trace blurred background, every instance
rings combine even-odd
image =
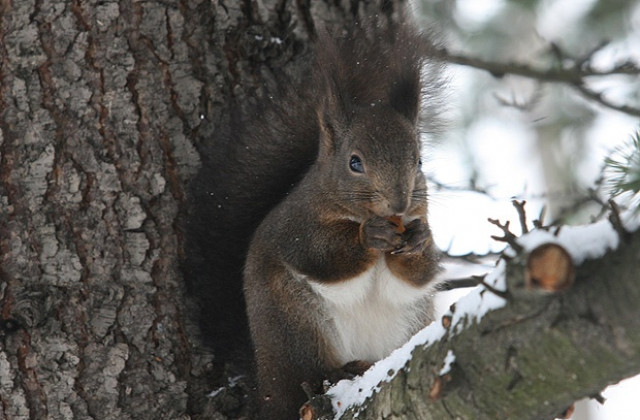
[[[450,87],[445,105],[446,130],[430,136],[430,144],[423,152],[426,172],[431,184],[430,218],[437,244],[453,256],[471,254],[487,256],[488,265],[475,268],[485,272],[504,245],[491,239],[490,235],[500,235],[498,228],[486,221],[488,217],[510,222],[513,232],[520,234],[518,216],[510,200],[525,200],[529,224],[543,214],[543,223],[584,224],[603,216],[603,205],[613,196],[623,206],[637,206],[640,181],[640,0],[414,0],[415,13],[425,27],[436,27],[452,61],[465,64],[450,64],[446,76]],[[640,394],[640,376],[610,387],[603,392],[606,402],[602,405],[592,400],[578,403],[572,420],[640,420],[636,399]],[[443,309],[464,293],[465,289],[446,293],[440,305]],[[450,271],[450,278],[460,277],[461,273]]]

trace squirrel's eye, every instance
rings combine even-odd
[[[420,157],[418,160],[418,167],[421,168],[422,166],[422,160]]]
[[[350,158],[349,165],[350,168],[353,172],[362,173],[364,172],[364,168],[360,157],[356,155],[352,155]]]

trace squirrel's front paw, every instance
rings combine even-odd
[[[392,254],[405,254],[420,253],[432,242],[432,236],[428,225],[419,219],[416,219],[407,224],[403,233],[402,236],[404,242],[403,246],[392,251]]]
[[[399,231],[396,224],[386,218],[376,216],[366,221],[360,225],[359,239],[363,247],[367,249],[374,249],[386,252],[402,249],[406,246],[405,240]]]

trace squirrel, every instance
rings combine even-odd
[[[358,374],[395,349],[432,320],[434,280],[439,265],[427,219],[427,185],[421,169],[421,131],[437,129],[438,99],[442,83],[438,64],[428,60],[431,41],[404,23],[381,25],[356,25],[338,40],[323,34],[316,40],[303,82],[282,95],[263,100],[257,112],[245,119],[233,113],[229,126],[221,128],[201,172],[192,183],[191,200],[195,203],[185,229],[195,251],[189,254],[185,266],[190,292],[202,301],[201,327],[206,343],[213,347],[215,360],[240,365],[240,370],[253,370],[260,420],[293,420],[310,392],[321,392],[325,378],[332,381]],[[212,219],[216,229],[205,228]]]
[[[438,269],[438,259],[427,220],[427,185],[421,166],[420,120],[424,95],[433,96],[438,87],[437,76],[422,74],[430,43],[404,25],[380,30],[372,36],[356,30],[347,38],[334,42],[322,40],[316,54],[313,79],[315,103],[305,121],[314,121],[313,141],[317,143],[317,156],[295,187],[263,219],[254,233],[247,255],[244,273],[244,292],[257,372],[259,419],[282,420],[295,418],[309,391],[320,393],[324,379],[335,380],[361,373],[373,363],[389,354],[433,320],[434,277]]]

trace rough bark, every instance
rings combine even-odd
[[[0,15],[1,153],[0,169],[2,210],[1,225],[2,320],[11,320],[14,330],[3,335],[0,347],[2,418],[177,418],[186,410],[190,347],[185,333],[177,259],[180,240],[176,225],[185,179],[197,169],[198,156],[187,135],[197,119],[198,92],[202,84],[193,75],[186,42],[180,39],[185,18],[178,8],[160,4],[127,2],[90,2],[3,1]]]
[[[175,419],[198,415],[208,386],[209,353],[198,342],[197,329],[191,324],[179,266],[183,243],[181,232],[186,185],[200,165],[200,155],[216,149],[208,140],[227,121],[229,100],[243,103],[258,95],[263,83],[273,83],[275,73],[292,69],[317,25],[339,28],[358,14],[382,10],[384,2],[333,2],[172,0],[161,2],[82,0],[0,0],[0,419],[124,419],[128,418]]]
[[[640,297],[639,278],[636,268],[640,259],[640,232],[636,232],[624,240],[618,249],[596,260],[589,260],[577,267],[575,283],[568,291],[551,294],[525,290],[527,254],[523,253],[508,263],[507,282],[510,295],[506,307],[488,313],[479,323],[471,323],[460,333],[449,332],[433,345],[415,348],[412,358],[392,381],[380,384],[380,391],[362,405],[347,411],[342,419],[549,419],[560,416],[578,399],[597,395],[606,386],[640,373],[640,318],[637,307]],[[312,400],[314,418],[333,419],[332,407],[325,395]],[[455,361],[449,374],[439,376],[445,356],[450,349],[455,355]]]

